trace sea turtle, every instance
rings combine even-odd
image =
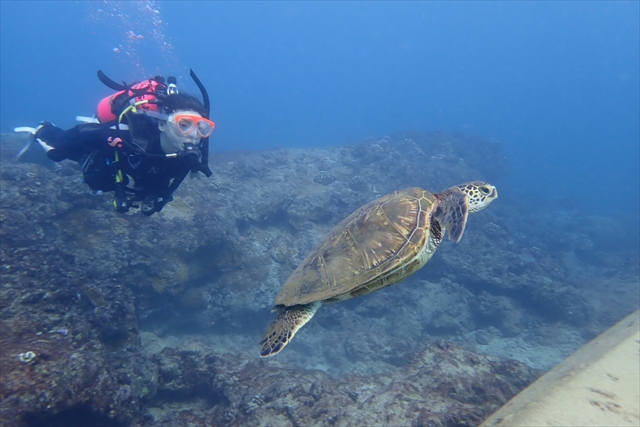
[[[482,210],[498,197],[496,187],[483,182],[471,182],[455,186],[435,194],[420,188],[409,188],[384,196],[361,207],[337,225],[302,262],[290,276],[276,297],[274,310],[280,310],[260,342],[260,357],[272,356],[280,352],[292,339],[298,330],[310,320],[322,304],[340,301],[367,294],[399,282],[425,265],[437,249],[447,230],[450,240],[458,242],[464,231],[468,214]]]

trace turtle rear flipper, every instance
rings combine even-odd
[[[440,226],[449,232],[449,239],[455,242],[459,242],[464,232],[468,216],[469,206],[467,197],[463,192],[455,191],[443,199],[435,210],[432,216],[432,220],[438,221]]]
[[[323,302],[316,301],[309,304],[292,306],[284,309],[272,322],[260,343],[261,348],[260,353],[260,357],[267,357],[272,356],[280,352],[292,339],[298,330],[308,322],[314,315]]]

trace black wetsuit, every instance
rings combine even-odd
[[[55,148],[47,153],[50,159],[57,162],[67,159],[73,160],[81,164],[85,182],[94,190],[116,193],[116,199],[121,205],[117,210],[125,212],[135,202],[151,203],[143,213],[150,215],[161,210],[166,203],[171,200],[171,195],[192,167],[180,158],[166,158],[160,147],[159,134],[154,135],[146,150],[142,150],[132,143],[129,131],[112,129],[103,125],[90,123],[77,125],[67,131],[51,125],[43,127],[36,136]],[[114,144],[118,137],[123,143]]]

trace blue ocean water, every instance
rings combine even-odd
[[[1,29],[0,131],[9,133],[15,126],[34,125],[45,119],[64,127],[73,125],[76,114],[91,115],[98,100],[112,92],[95,78],[99,68],[116,80],[140,80],[155,74],[177,75],[184,88],[197,94],[195,86],[188,79],[188,68],[193,68],[209,89],[216,128],[212,141],[214,150],[253,149],[338,145],[404,131],[431,131],[462,132],[495,139],[503,145],[511,171],[501,193],[502,200],[547,200],[594,212],[631,215],[638,222],[640,113],[639,102],[639,2],[156,2],[152,1],[60,2],[1,1],[0,5]]]
[[[406,423],[432,423],[433,389],[456,401],[450,421],[458,410],[478,420],[469,403],[488,412],[484,399],[509,398],[501,382],[470,383],[447,367],[436,370],[422,363],[423,354],[458,355],[451,342],[479,355],[490,354],[523,362],[532,368],[547,369],[639,305],[640,2],[307,2],[1,1],[0,6],[0,107],[2,207],[0,289],[2,377],[7,403],[0,411],[28,420],[14,425],[120,425],[119,417],[137,417],[133,425],[279,425],[285,416],[297,425],[367,419],[405,413]],[[178,76],[180,90],[200,95],[188,75],[192,67],[209,89],[216,128],[211,140],[214,178],[185,181],[168,209],[148,219],[139,213],[125,218],[111,211],[111,195],[88,195],[76,165],[66,161],[51,170],[13,160],[22,140],[4,137],[15,127],[48,120],[66,128],[74,125],[76,115],[92,115],[99,100],[114,92],[96,79],[97,69],[114,79],[132,82],[158,74]],[[445,241],[429,265],[399,286],[323,308],[280,355],[257,364],[260,338],[276,315],[269,312],[274,296],[297,263],[347,211],[399,186],[419,184],[437,192],[472,166],[479,180],[493,175],[501,197],[487,210],[473,217],[460,245]],[[256,152],[281,147],[348,146],[344,149]],[[498,141],[506,159],[486,158],[487,168],[478,159],[496,151],[483,140]],[[328,377],[319,381],[319,370],[334,376],[349,383],[345,390]],[[467,374],[478,359],[465,356],[459,371]],[[517,374],[510,361],[491,371]],[[65,384],[42,393],[41,384]],[[404,132],[433,133],[427,137],[417,134],[385,137]],[[446,384],[472,384],[455,391]],[[474,143],[479,152],[463,154]],[[406,375],[420,365],[421,375]],[[36,359],[24,361],[28,349]]]

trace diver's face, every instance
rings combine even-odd
[[[171,114],[166,122],[159,123],[160,135],[160,141],[162,150],[167,154],[176,153],[184,150],[186,144],[198,145],[201,139],[197,126],[188,127],[180,124],[181,121],[175,118],[187,117],[185,118],[193,117],[194,122],[203,117],[199,113],[189,110],[178,110]]]

